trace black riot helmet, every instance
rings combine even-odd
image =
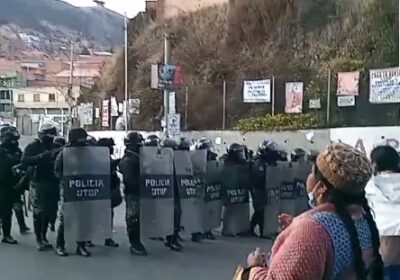
[[[5,145],[9,145],[18,146],[18,142],[20,138],[20,136],[17,129],[13,126],[9,124],[5,124],[0,126],[0,144]]]
[[[57,135],[57,129],[53,121],[44,121],[40,126],[38,132],[38,136],[41,141],[46,144],[52,144],[54,140],[54,139]]]
[[[88,144],[88,135],[86,130],[82,128],[73,128],[75,129],[71,129],[68,134],[68,145],[71,146],[84,146]]]
[[[140,133],[136,132],[128,132],[124,139],[124,143],[127,149],[130,150],[137,152],[138,152],[141,146],[143,146],[144,142],[144,138],[143,137]]]
[[[161,139],[156,135],[151,135],[147,137],[144,142],[144,146],[157,147],[160,145],[161,141]]]
[[[64,147],[66,144],[66,139],[63,137],[57,137],[54,139],[54,143],[59,146],[62,147]]]
[[[100,138],[97,142],[96,146],[105,147],[109,148],[110,152],[111,155],[112,153],[113,155],[114,151],[115,142],[113,138]]]
[[[178,150],[190,151],[191,146],[192,142],[185,138],[181,138],[178,146]]]
[[[245,153],[244,146],[240,144],[236,143],[234,143],[230,145],[227,152],[228,154],[228,158],[238,161],[243,161],[247,158],[245,158]]]
[[[316,150],[310,150],[307,154],[307,160],[312,162],[316,162],[317,156],[318,158],[319,152]]]
[[[162,146],[166,148],[172,148],[174,150],[178,149],[178,145],[179,146],[176,140],[168,138],[163,141]]]
[[[259,147],[257,151],[257,156],[260,157],[269,164],[273,164],[277,162],[278,161],[284,161],[287,157],[287,153],[275,142],[271,140],[264,140],[262,144]]]
[[[295,148],[297,149],[292,150],[290,154],[291,161],[293,162],[297,162],[302,159],[304,160],[306,156],[306,151],[300,148]]]
[[[211,140],[206,138],[203,138],[199,140],[199,141],[196,145],[196,150],[205,150],[203,149],[214,152],[214,148],[213,144]]]

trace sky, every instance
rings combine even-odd
[[[127,16],[130,18],[134,17],[139,11],[144,11],[145,9],[145,0],[102,0],[106,3],[105,6],[109,9],[113,10],[122,14],[126,12]],[[63,0],[73,5],[78,6],[92,6],[97,5],[92,1],[94,0]]]

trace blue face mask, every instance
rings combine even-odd
[[[310,192],[309,194],[308,192],[308,199],[309,197],[308,203],[311,208],[313,208],[317,206],[317,202],[315,197],[313,193],[314,192]]]

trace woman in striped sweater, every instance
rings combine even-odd
[[[382,258],[379,253],[379,234],[366,199],[364,189],[372,174],[370,163],[366,156],[349,146],[342,144],[332,144],[321,154],[317,158],[312,171],[307,180],[307,188],[309,195],[309,202],[313,209],[293,219],[280,235],[273,246],[270,256],[266,259],[260,250],[251,253],[248,258],[249,269],[244,274],[242,278],[253,280],[315,280],[330,279],[359,280],[368,279],[379,280],[384,279]]]

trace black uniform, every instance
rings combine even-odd
[[[37,139],[26,147],[22,158],[22,162],[24,165],[33,167],[33,175],[30,184],[30,198],[33,209],[34,227],[38,249],[41,250],[51,247],[46,236],[49,223],[55,219],[57,215],[59,196],[59,182],[54,173],[54,164],[56,156],[60,152],[60,148],[51,141],[47,142]]]
[[[138,133],[132,132],[127,135],[124,140],[126,148],[125,153],[119,165],[119,169],[123,176],[124,191],[126,202],[126,218],[127,232],[130,244],[130,248],[131,254],[140,255],[146,255],[147,252],[141,241],[140,234],[140,153],[140,148],[144,141],[142,136]]]
[[[12,170],[13,166],[14,166],[20,163],[22,152],[18,147],[9,147],[6,142],[0,145],[0,212],[0,216],[2,220],[2,228],[4,236],[2,242],[10,244],[14,244],[18,243],[11,237],[12,213],[13,205],[17,198],[17,194],[14,188],[17,184],[20,179],[16,176],[15,176]]]

